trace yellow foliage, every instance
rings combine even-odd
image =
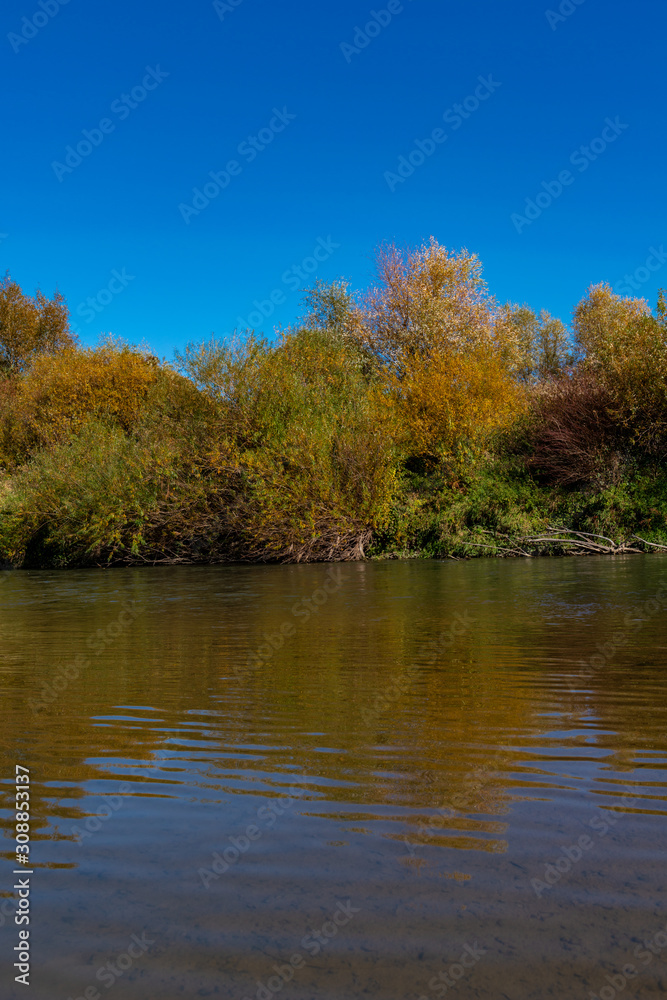
[[[520,306],[509,303],[497,308],[494,323],[494,338],[498,348],[517,378],[524,382],[534,382],[562,375],[572,363],[572,353],[567,330],[564,324],[544,310],[537,314],[527,306]]]
[[[431,238],[428,244],[406,252],[392,245],[381,247],[377,257],[378,284],[367,295],[357,317],[357,325],[347,328],[375,359],[380,373],[380,393],[394,410],[398,441],[412,455],[426,455],[449,462],[478,455],[490,433],[506,424],[523,409],[523,392],[516,379],[519,352],[517,330],[509,322],[498,322],[499,310],[489,295],[478,258],[466,250],[451,252]]]
[[[0,283],[0,372],[13,376],[23,373],[39,353],[52,353],[74,346],[75,340],[69,328],[69,312],[62,294],[56,292],[51,300],[38,290],[35,297],[26,296],[18,284],[7,275]]]
[[[525,393],[500,361],[497,352],[484,346],[461,353],[441,351],[430,355],[413,357],[402,379],[393,374],[389,378],[390,393],[399,411],[398,426],[403,429],[405,443],[414,454],[432,455],[445,460],[472,460],[480,454],[489,435],[503,427],[526,408]]]
[[[619,423],[631,431],[633,443],[652,451],[664,452],[667,429],[667,327],[664,296],[660,294],[657,318],[652,316],[647,302],[642,299],[622,298],[614,294],[609,284],[593,285],[575,311],[574,325],[578,343],[583,354],[583,361],[609,393],[610,412]]]
[[[157,380],[158,360],[126,347],[118,348],[112,345],[105,345],[96,349],[69,350],[53,356],[43,355],[35,361],[26,380],[26,396],[34,405],[35,420],[39,423],[47,423],[59,430],[75,430],[91,412],[110,417],[128,432],[139,420],[143,403],[150,388]]]
[[[24,374],[0,385],[0,436],[2,447],[0,458],[5,465],[11,466],[24,459],[36,448],[65,439],[69,434],[77,431],[89,416],[94,415],[112,420],[125,431],[131,430],[141,419],[146,397],[158,378],[159,366],[156,359],[127,347],[107,343],[95,349],[66,349],[54,354],[39,354]]]
[[[645,299],[623,298],[615,294],[608,283],[600,283],[589,288],[586,296],[577,306],[574,312],[573,327],[577,345],[584,358],[590,365],[604,367],[615,364],[625,352],[628,332],[638,320],[650,316],[650,308]]]

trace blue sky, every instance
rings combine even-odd
[[[667,284],[665,155],[664,44],[667,10],[663,0],[586,0],[447,3],[442,0],[317,1],[235,0],[212,2],[4,0],[0,38],[6,138],[0,219],[0,263],[28,292],[62,290],[84,342],[94,343],[102,331],[147,344],[159,355],[247,324],[268,332],[297,318],[304,287],[315,278],[345,277],[360,289],[372,280],[374,247],[385,240],[415,245],[432,235],[451,248],[465,247],[481,256],[490,288],[499,298],[548,309],[566,321],[590,282],[631,280],[654,306],[658,288]]]

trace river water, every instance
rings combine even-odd
[[[667,991],[667,783],[667,557],[632,556],[534,560],[416,561],[342,565],[177,567],[3,574],[0,580],[0,667],[3,847],[0,868],[0,996],[4,997],[169,1000],[192,997],[308,1000],[486,998],[659,997]],[[13,814],[16,764],[28,769],[31,806],[29,899],[30,991],[14,980],[18,936],[15,862]]]

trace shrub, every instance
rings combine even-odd
[[[235,537],[242,540],[244,552],[250,557],[264,559],[304,559],[347,558],[360,554],[373,528],[386,514],[395,483],[393,443],[387,428],[389,416],[365,380],[361,358],[353,347],[316,329],[289,332],[275,349],[251,336],[229,347],[213,344],[187,350],[181,366],[216,403],[221,433],[210,455],[211,466],[236,484],[235,499],[229,513]]]
[[[627,468],[629,457],[626,441],[612,413],[612,398],[608,388],[591,373],[585,371],[543,385],[533,398],[534,427],[530,442],[529,467],[545,481],[556,485],[577,486],[594,484],[601,486],[616,481]]]
[[[5,380],[0,389],[0,440],[3,444],[0,459],[5,467],[12,468],[46,445],[65,440],[71,433],[76,432],[91,415],[110,420],[128,432],[142,420],[148,395],[158,378],[159,367],[157,359],[129,347],[108,342],[95,349],[67,348],[55,354],[40,354],[18,379]]]
[[[146,448],[129,438],[120,428],[89,419],[67,441],[43,450],[14,476],[3,502],[3,516],[0,525],[2,549],[14,562],[38,565],[83,564],[114,561],[120,554],[131,553],[138,555],[144,540],[143,527],[156,499],[154,470],[165,460],[154,448]]]

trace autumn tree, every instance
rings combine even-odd
[[[33,298],[25,295],[18,284],[8,274],[0,282],[0,372],[13,376],[25,371],[35,357],[43,353],[51,353],[74,346],[75,340],[69,328],[69,311],[62,295],[57,291],[50,300],[39,289]]]
[[[433,239],[414,250],[402,250],[393,245],[381,246],[377,256],[377,282],[362,299],[359,325],[354,334],[373,357],[383,377],[383,391],[396,411],[400,442],[408,457],[426,457],[452,466],[479,456],[490,433],[502,426],[523,406],[523,393],[513,375],[514,353],[499,338],[507,332],[495,323],[495,303],[489,294],[478,258],[465,249],[458,252],[448,250]]]
[[[306,312],[300,324],[307,329],[316,329],[340,339],[349,336],[358,321],[357,307],[347,281],[341,280],[326,282],[317,278],[312,287],[307,290],[301,302]]]
[[[367,293],[362,302],[363,323],[358,334],[365,346],[372,351],[382,365],[400,375],[409,359],[417,355],[424,356],[443,350],[460,350],[487,340],[491,331],[491,303],[486,284],[482,277],[482,266],[477,256],[464,249],[458,252],[448,250],[431,237],[430,242],[412,250],[403,250],[392,244],[380,246],[376,259],[377,282]]]
[[[628,331],[641,319],[652,314],[646,299],[624,298],[615,294],[608,283],[601,283],[589,287],[586,295],[575,308],[573,319],[573,327],[576,345],[581,357],[589,366],[607,369],[622,358],[627,342]]]
[[[609,409],[617,424],[629,433],[631,445],[636,449],[663,456],[667,453],[667,313],[664,296],[661,291],[655,317],[645,299],[626,298],[616,295],[607,283],[590,287],[585,297],[575,309],[573,326],[583,368],[592,374],[604,388],[609,398]]]
[[[125,432],[131,432],[146,416],[147,401],[160,376],[161,369],[156,359],[136,349],[109,340],[94,349],[65,348],[55,353],[42,353],[36,356],[28,370],[0,383],[0,466],[12,468],[24,461],[39,449],[65,440],[80,429],[89,417],[95,416],[117,425]]]
[[[427,356],[415,356],[400,379],[391,373],[389,383],[393,402],[398,416],[399,439],[405,446],[410,456],[434,459],[443,463],[454,472],[479,458],[490,435],[510,423],[525,408],[525,394],[497,353],[486,344],[459,352],[439,351]]]
[[[496,337],[500,348],[505,354],[517,377],[523,382],[529,383],[559,376],[573,364],[573,351],[567,329],[561,320],[542,309],[537,315],[529,306],[520,306],[509,303],[497,308],[495,320]]]

